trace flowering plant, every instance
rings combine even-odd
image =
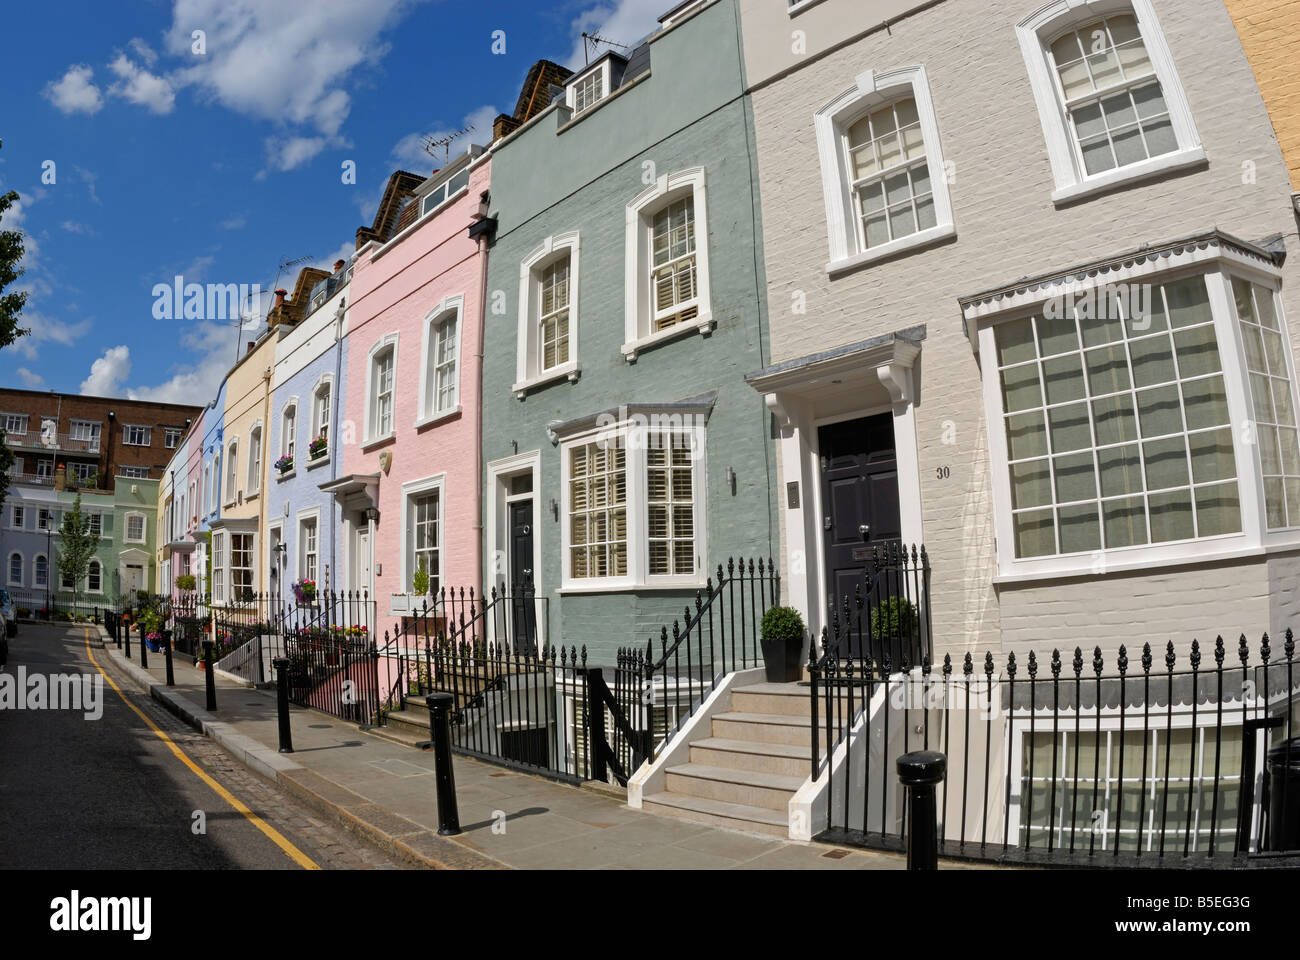
[[[309,443],[309,452],[311,457],[315,459],[324,455],[328,448],[328,442],[326,436],[317,436]]]
[[[293,456],[286,454],[278,458],[274,464],[275,468],[282,474],[293,468]]]
[[[292,587],[296,602],[300,604],[308,603],[315,599],[316,591],[316,584],[314,580],[307,579],[303,579],[293,583]]]

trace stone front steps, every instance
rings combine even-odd
[[[789,834],[788,807],[791,797],[809,779],[812,725],[808,686],[796,684],[775,684],[763,682],[739,687],[731,692],[729,705],[711,717],[710,730],[690,742],[688,762],[665,768],[664,790],[643,797],[643,807],[654,812],[744,831],[784,837]],[[843,700],[834,705],[838,714],[847,711]],[[825,701],[818,708],[825,711]]]

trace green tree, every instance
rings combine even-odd
[[[73,580],[75,592],[87,574],[90,562],[98,548],[100,537],[92,529],[90,517],[81,511],[81,498],[79,493],[75,498],[72,510],[65,514],[59,529],[58,554],[56,564],[61,577]]]
[[[0,348],[6,347],[30,331],[18,326],[18,317],[27,299],[27,291],[11,291],[5,294],[5,289],[16,281],[23,273],[19,265],[24,253],[23,234],[16,230],[0,230]],[[9,484],[9,474],[14,462],[14,453],[7,447],[5,431],[0,430],[0,507],[5,503]],[[0,222],[5,213],[20,198],[15,190],[0,196]]]

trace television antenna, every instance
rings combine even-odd
[[[457,139],[473,131],[475,127],[471,124],[464,128],[436,138],[431,135],[425,135],[422,139],[424,151],[436,160],[438,148],[442,149],[444,155],[442,161],[444,166],[449,162],[450,146]]]
[[[276,276],[271,285],[272,294],[277,289],[280,278],[286,269],[305,263],[311,262],[314,258],[309,256],[294,258],[283,258],[278,265]],[[242,334],[245,328],[247,314],[243,313],[234,322],[238,329],[235,363],[238,363],[241,357],[242,341]],[[250,293],[246,299],[246,305],[250,305],[255,294]]]
[[[584,42],[584,54],[587,65],[591,64],[591,56],[597,53],[599,43],[627,50],[631,49],[629,46],[604,37],[597,33],[591,33],[583,32],[581,35]]]

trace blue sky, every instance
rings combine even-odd
[[[22,321],[33,333],[0,353],[0,383],[9,386],[194,403],[207,402],[235,355],[239,333],[234,323],[154,320],[152,287],[181,273],[187,282],[260,284],[264,291],[291,285],[298,266],[275,281],[279,263],[304,256],[325,267],[352,250],[357,226],[370,223],[386,178],[398,167],[427,175],[437,164],[420,149],[421,136],[476,125],[468,141],[487,142],[495,114],[512,111],[527,69],[540,57],[580,66],[583,29],[629,44],[649,33],[674,0],[555,0],[551,2],[442,0],[49,0],[5,5],[5,88],[0,97],[0,194],[15,188],[23,200],[0,221],[0,228],[23,230],[27,248],[20,288],[31,291]],[[355,162],[356,185],[342,183],[342,163]],[[492,53],[494,31],[505,31],[505,54]],[[194,52],[194,30],[203,30],[204,54]]]

